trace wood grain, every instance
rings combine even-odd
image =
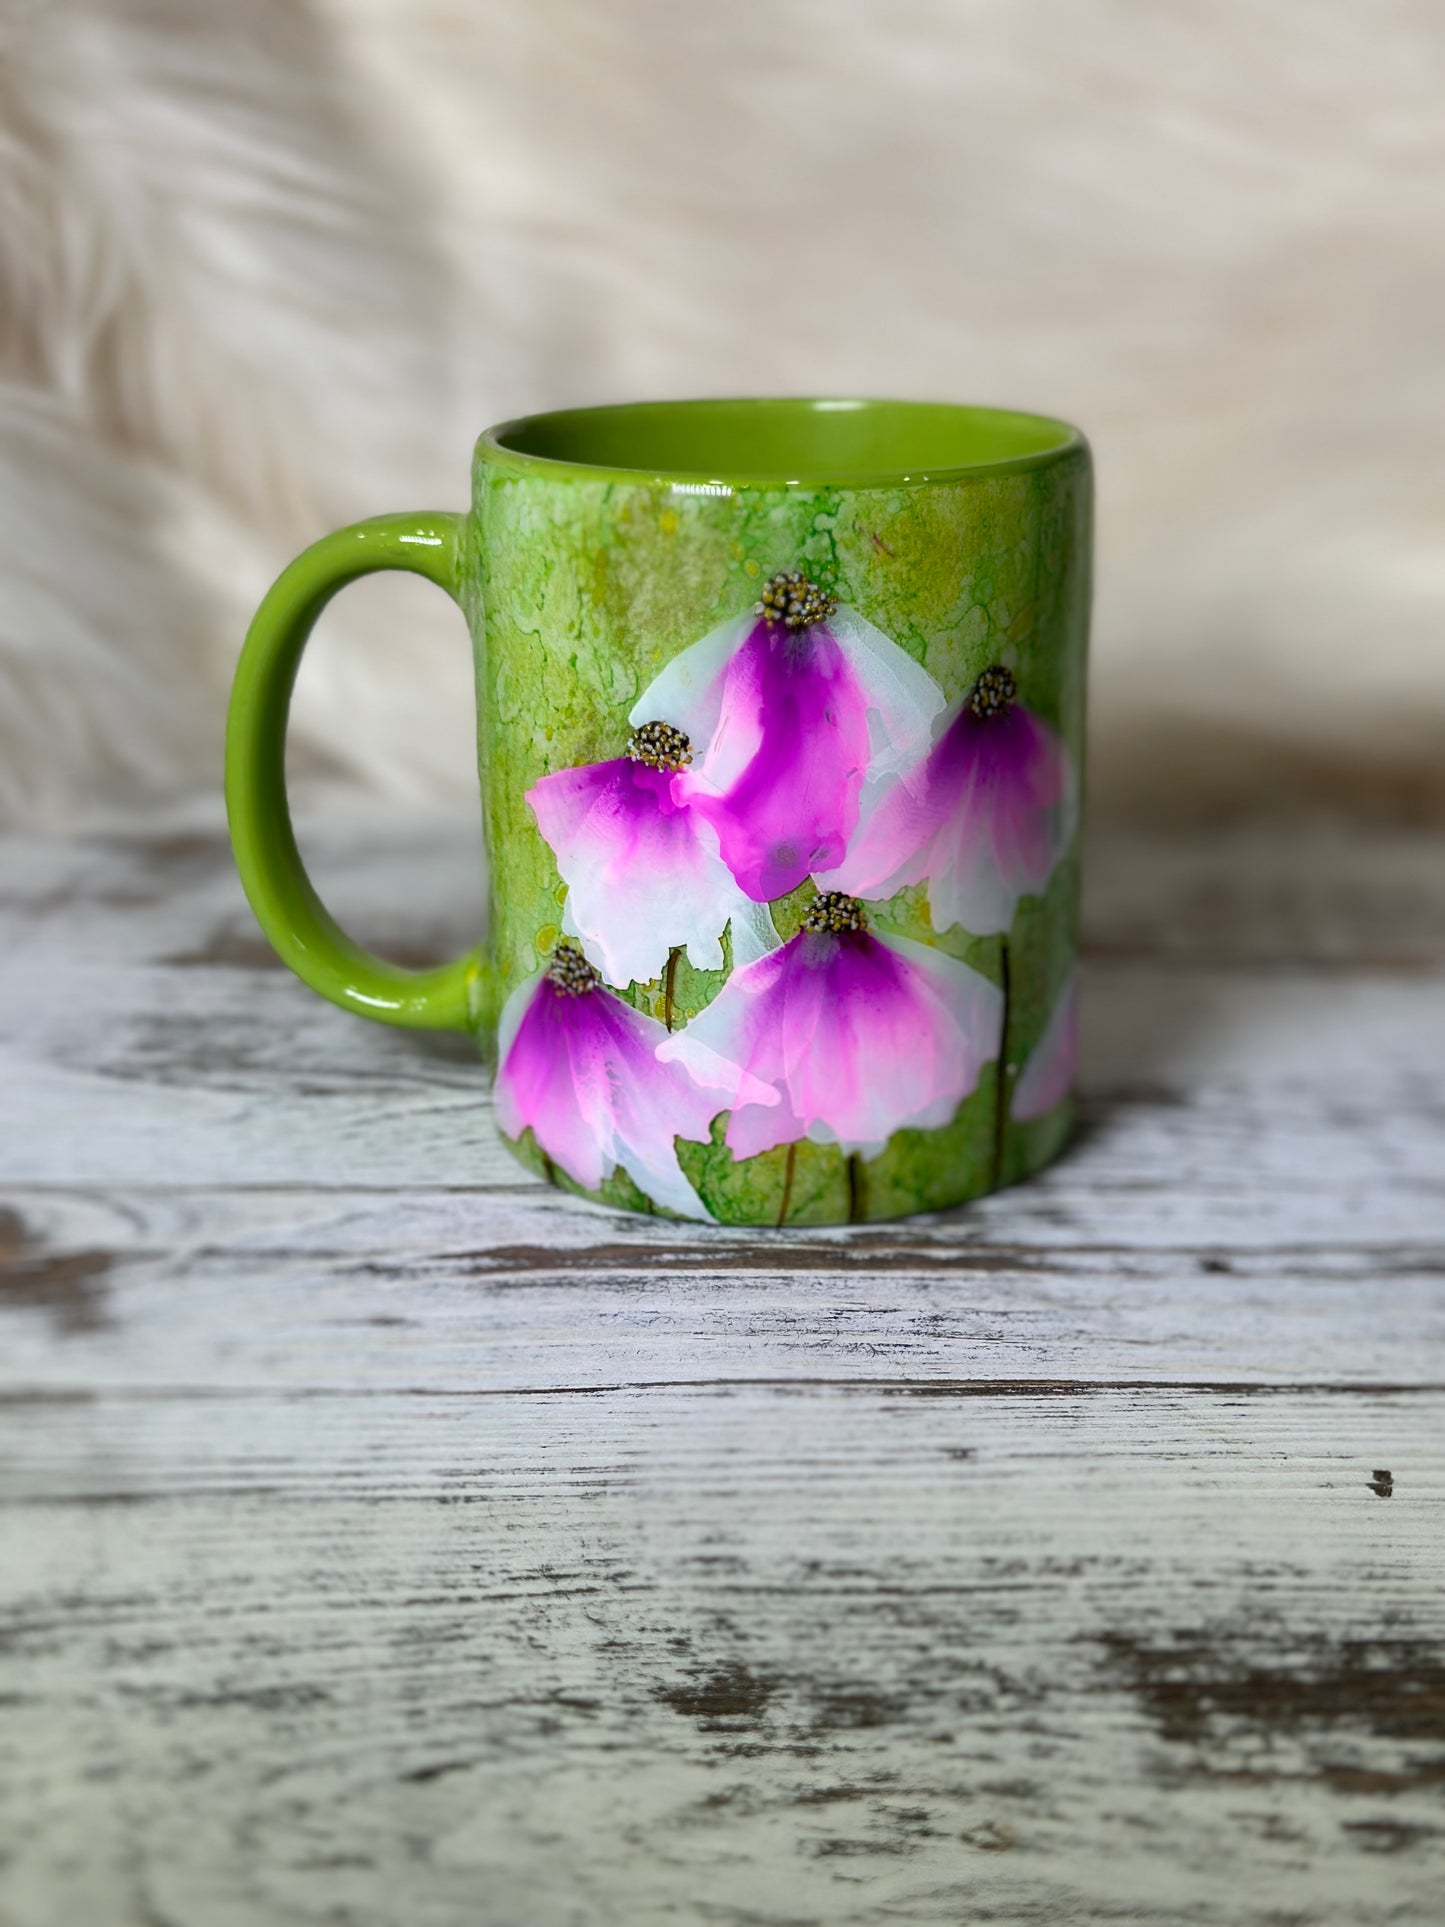
[[[493,1143],[469,1050],[362,1026],[314,1002],[252,937],[215,821],[190,811],[129,833],[0,845],[0,1921],[555,1927],[910,1922],[1380,1923],[1437,1921],[1445,1866],[1445,887],[1432,837],[1383,829],[1101,840],[1092,853],[1084,1127],[1074,1151],[1039,1182],[932,1221],[769,1237],[611,1216],[534,1186]],[[465,836],[325,799],[303,830],[326,887],[359,930],[423,960],[471,936]]]

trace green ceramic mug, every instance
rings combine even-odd
[[[1057,1152],[1070,1130],[1076,1023],[1077,836],[1090,578],[1091,467],[1083,437],[1060,421],[1000,410],[884,401],[755,400],[666,403],[556,412],[500,426],[476,444],[471,512],[382,517],[330,535],[287,568],[256,615],[237,672],[228,728],[227,792],[237,866],[262,929],[296,974],[331,1001],[385,1023],[469,1030],[493,1065],[495,1119],[518,1158],[553,1183],[621,1207],[744,1225],[880,1220],[955,1204],[1031,1173]],[[318,613],[344,583],[384,568],[422,573],[459,602],[474,635],[483,816],[490,864],[490,922],[485,946],[452,964],[419,974],[388,964],[345,937],[309,885],[288,821],[284,779],[285,720],[300,655]]]

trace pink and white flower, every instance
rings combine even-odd
[[[895,779],[871,785],[864,798],[860,826],[845,856],[819,879],[835,888],[879,901],[927,879],[932,923],[939,932],[958,924],[976,936],[1008,932],[1020,897],[1041,893],[1073,834],[1075,810],[1073,785],[1066,748],[1051,728],[1016,700],[1016,682],[1009,669],[996,665],[984,671],[966,697],[946,717],[938,740],[918,764]]]
[[[763,930],[757,906],[741,891],[719,854],[715,831],[676,792],[676,776],[691,760],[691,745],[684,732],[654,720],[634,729],[624,757],[548,774],[526,796],[568,889],[563,930],[576,937],[610,984],[646,983],[661,975],[671,950],[683,946],[697,969],[722,968],[722,932],[732,921],[734,961],[751,959],[777,943],[770,925]]]
[[[739,1160],[803,1137],[871,1157],[899,1128],[943,1126],[977,1084],[982,1067],[999,1053],[1003,1006],[1001,990],[978,973],[934,948],[900,937],[870,933],[858,901],[832,891],[814,900],[797,935],[769,955],[733,973],[713,1003],[658,1047],[661,1062],[681,1065],[731,1113],[725,1141]]]
[[[705,1142],[719,1105],[678,1067],[659,1061],[658,1048],[669,1035],[662,1025],[608,992],[575,943],[559,942],[547,967],[520,983],[507,999],[499,1023],[494,1105],[500,1130],[514,1139],[529,1125],[542,1152],[586,1189],[594,1190],[620,1165],[653,1202],[683,1217],[705,1219],[710,1216],[680,1167],[673,1142],[676,1135]]]
[[[910,766],[924,751],[945,698],[933,679],[885,635],[797,572],[772,577],[753,611],[720,626],[666,665],[630,713],[634,724],[661,717],[699,746],[699,762],[676,777],[672,793],[715,830],[722,859],[748,898],[766,903],[790,893],[812,872],[839,864],[857,823],[863,783]]]
[[[1079,996],[1078,973],[1076,969],[1069,974],[1038,1041],[1019,1074],[1009,1108],[1014,1121],[1025,1122],[1044,1117],[1068,1095],[1074,1084],[1078,1059],[1078,1022]]]

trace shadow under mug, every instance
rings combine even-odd
[[[1031,1174],[1059,1150],[1071,1127],[1077,1008],[1078,836],[1092,516],[1091,458],[1079,432],[1042,416],[945,404],[821,399],[673,402],[554,412],[492,428],[476,443],[471,511],[379,517],[327,536],[289,565],[256,613],[235,677],[227,737],[227,801],[237,866],[256,917],[281,958],[318,993],[387,1024],[464,1029],[493,1066],[495,1121],[516,1156],[555,1185],[622,1207],[739,1225],[876,1221],[955,1204]],[[307,880],[288,817],[284,773],[286,717],[303,646],[330,596],[360,575],[399,568],[426,576],[458,601],[473,635],[490,913],[486,943],[450,965],[412,973],[365,951],[336,926]]]

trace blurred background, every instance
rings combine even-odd
[[[1104,814],[1194,818],[1325,809],[1420,817],[1445,808],[1445,11],[1431,0],[903,0],[303,0],[0,0],[0,819],[58,823],[217,783],[226,685],[250,608],[291,553],[338,522],[391,509],[462,504],[475,432],[516,412],[585,401],[740,392],[860,392],[995,402],[1064,415],[1091,435],[1101,477],[1092,798]],[[296,718],[301,761],[400,794],[441,800],[473,790],[470,667],[461,619],[417,582],[383,581],[336,605],[304,671]]]

